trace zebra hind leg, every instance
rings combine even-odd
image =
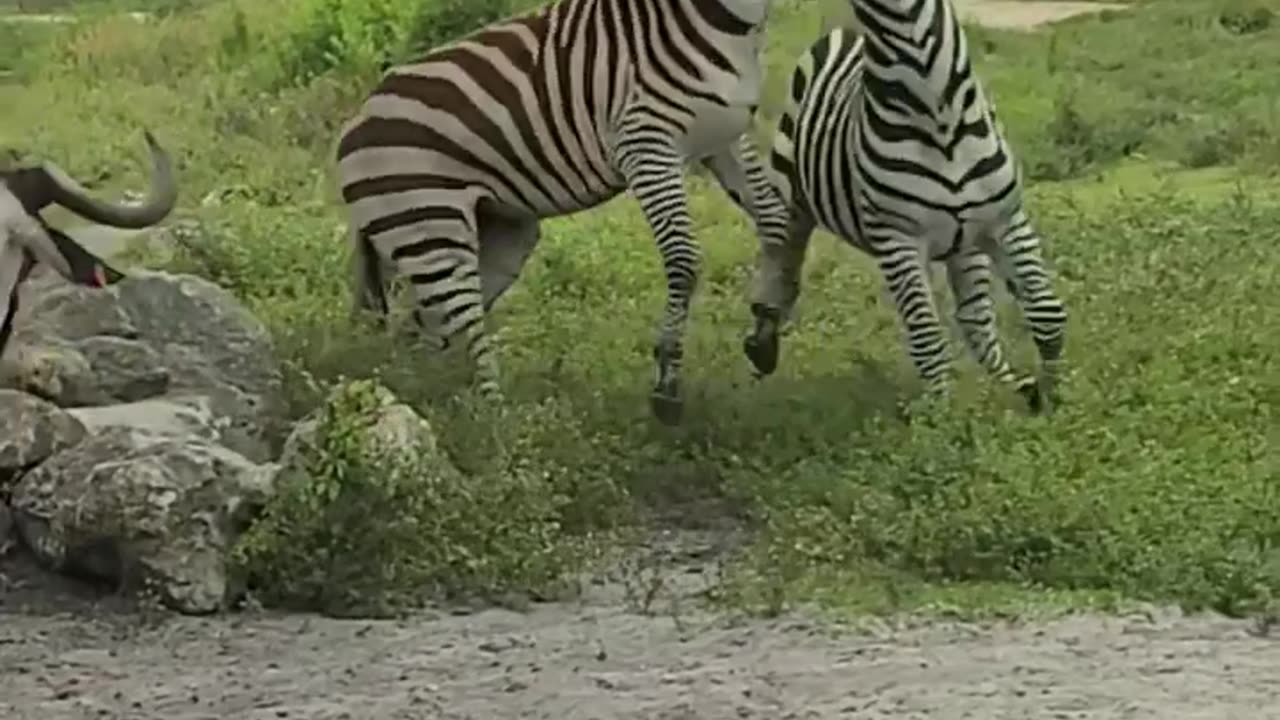
[[[491,340],[485,329],[485,312],[478,258],[471,238],[437,236],[406,246],[397,261],[399,273],[410,280],[416,300],[415,317],[428,340],[436,340],[438,351],[447,348],[453,338],[464,337],[479,396],[489,404],[501,404],[503,397],[499,382],[499,366]]]
[[[962,331],[971,354],[988,373],[999,381],[1007,384],[1025,398],[1037,391],[1035,378],[1027,376],[1018,377],[1005,356],[998,334],[995,305],[992,290],[993,275],[990,256],[976,248],[967,248],[946,260],[947,275],[955,300],[955,317]]]
[[[952,366],[946,334],[936,307],[924,259],[910,238],[883,238],[876,242],[870,242],[876,261],[885,280],[905,335],[907,351],[925,386],[925,395],[917,402],[911,402],[911,406],[922,405],[928,413],[949,394]],[[917,409],[909,409],[908,415],[916,415]]]
[[[1039,414],[1051,410],[1059,401],[1057,388],[1061,372],[1067,314],[1064,304],[1054,290],[1042,256],[1041,241],[1023,210],[1015,216],[990,250],[1029,326],[1040,358],[1040,373],[1038,384],[1022,391],[1032,413]]]

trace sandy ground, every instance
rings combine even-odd
[[[1152,611],[1121,617],[1074,616],[1036,625],[937,623],[895,628],[881,623],[839,627],[797,614],[770,621],[733,622],[698,610],[695,594],[708,583],[710,564],[670,566],[671,590],[657,598],[646,615],[626,599],[625,583],[601,581],[575,602],[539,605],[525,611],[488,610],[472,614],[434,614],[398,621],[357,621],[255,613],[204,619],[134,612],[121,601],[95,601],[85,589],[45,581],[23,588],[35,574],[10,562],[11,589],[0,598],[0,717],[10,720],[70,720],[82,718],[161,720],[301,718],[319,720],[465,719],[630,720],[818,720],[855,718],[1024,720],[1055,719],[1249,720],[1280,717],[1280,639],[1259,636],[1253,623]]]
[[[989,27],[1009,29],[1030,29],[1040,25],[1079,15],[1110,9],[1120,9],[1126,6],[1118,3],[1057,1],[1027,2],[1023,0],[953,0],[961,17]]]
[[[255,613],[200,619],[139,612],[128,603],[38,572],[22,559],[0,560],[0,718],[15,720],[244,718],[489,720],[509,718],[648,720],[1002,719],[1076,719],[1243,720],[1280,718],[1280,639],[1260,636],[1248,622],[1156,612],[1123,617],[1075,616],[1047,623],[984,625],[933,623],[917,627],[838,627],[799,615],[771,621],[731,622],[692,609],[707,566],[675,567],[676,589],[654,602],[655,613],[639,613],[618,582],[594,584],[580,601],[536,606],[526,612],[502,610],[426,615],[401,621],[346,621]],[[974,0],[959,3],[963,12],[982,14],[991,24],[1018,25],[1062,17],[1085,3],[1023,3]],[[110,231],[88,230],[89,242],[110,254],[117,240]]]

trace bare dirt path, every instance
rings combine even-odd
[[[953,0],[961,17],[988,27],[1007,29],[1030,29],[1049,23],[1080,15],[1100,12],[1110,9],[1124,9],[1126,5],[1119,3],[1093,2],[1049,1],[1029,2],[1025,0]]]
[[[67,606],[55,613],[0,609],[0,716],[9,720],[70,720],[84,718],[160,720],[304,718],[314,720],[491,720],[518,718],[557,720],[818,720],[890,718],[1013,720],[1059,719],[1248,720],[1280,717],[1280,640],[1256,636],[1248,622],[1150,612],[1115,618],[1078,616],[1032,625],[936,623],[907,629],[873,625],[843,629],[802,616],[734,624],[699,612],[671,613],[671,596],[660,599],[649,616],[627,609],[617,584],[603,584],[579,602],[542,605],[524,613],[504,610],[375,622],[255,614],[209,619],[171,618],[141,625],[135,615]]]

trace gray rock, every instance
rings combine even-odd
[[[159,353],[139,341],[105,335],[99,335],[76,342],[76,348],[87,360],[94,378],[94,386],[100,393],[120,402],[132,402],[162,395],[169,389],[170,375]]]
[[[361,438],[366,447],[396,454],[404,453],[418,457],[440,456],[441,463],[449,463],[439,451],[435,434],[429,422],[406,404],[400,402],[391,391],[380,385],[358,381],[372,390],[374,401],[369,413],[361,418]],[[313,456],[315,449],[315,438],[323,409],[313,413],[299,422],[286,440],[279,462],[283,472],[300,471],[307,457]],[[348,385],[338,385],[330,394],[326,406],[332,405],[337,394],[350,390]]]
[[[14,351],[0,368],[0,387],[20,390],[42,398],[62,407],[75,407],[109,403],[111,398],[95,386],[96,378],[87,358],[68,342],[55,338],[37,338],[14,347]]]
[[[217,442],[219,438],[219,424],[226,424],[213,413],[211,401],[205,396],[192,395],[188,396],[171,396],[97,407],[71,408],[67,412],[81,422],[93,434],[109,428],[121,428],[138,430],[161,436],[180,438],[192,436],[211,442]]]
[[[257,465],[231,450],[199,438],[168,436],[135,428],[108,427],[78,445],[57,454],[23,476],[14,488],[11,504],[20,536],[42,564],[61,573],[93,576],[134,590],[146,582],[170,608],[194,615],[222,610],[238,591],[228,579],[226,560],[230,548],[271,492],[276,469],[271,465]]]
[[[17,330],[15,335],[18,343],[31,338],[53,336],[72,342],[99,335],[106,335],[130,339],[138,337],[138,330],[126,312],[113,298],[115,286],[107,289],[90,288],[71,284],[57,277],[39,282],[30,281],[23,289],[20,311],[16,321]]]
[[[0,558],[4,557],[16,543],[12,514],[6,502],[0,498]],[[0,583],[3,583],[3,576],[0,574]]]
[[[121,306],[139,329],[140,337],[159,352],[170,372],[170,389],[208,395],[216,414],[230,421],[221,432],[222,443],[253,460],[262,462],[273,456],[276,443],[287,431],[282,371],[274,356],[274,347],[266,328],[229,293],[213,283],[193,276],[137,272],[114,287]]]
[[[7,485],[17,474],[82,441],[88,433],[80,421],[48,401],[18,391],[0,389],[0,497],[4,496]]]
[[[81,288],[51,280],[26,285],[15,337],[22,358],[0,385],[26,389],[70,408],[172,395],[206,395],[216,415],[228,421],[219,426],[219,442],[252,460],[264,461],[272,457],[288,429],[281,368],[266,328],[229,293],[215,284],[193,276],[134,270],[123,281],[105,290]]]

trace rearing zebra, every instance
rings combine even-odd
[[[1041,256],[1040,240],[1024,210],[1020,170],[972,68],[964,34],[949,0],[850,0],[864,36],[838,28],[816,42],[798,62],[791,81],[789,103],[779,124],[770,161],[775,180],[791,211],[787,242],[764,246],[752,296],[755,330],[744,342],[744,351],[761,374],[776,370],[779,349],[778,328],[790,312],[799,293],[800,274],[810,236],[818,225],[871,255],[879,266],[905,331],[909,354],[929,391],[945,390],[952,370],[945,333],[933,301],[927,271],[929,261],[944,261],[967,346],[989,373],[1015,387],[1037,413],[1051,396],[1063,347],[1066,310],[1054,291]],[[1041,378],[1018,377],[1005,358],[998,339],[991,290],[993,261],[1029,322],[1041,360]]]
[[[341,191],[349,208],[357,309],[387,315],[384,264],[409,281],[416,296],[417,324],[443,349],[456,334],[465,337],[482,397],[500,401],[498,364],[484,327],[485,314],[516,278],[539,238],[539,220],[587,209],[629,189],[639,202],[656,240],[667,279],[667,303],[654,351],[658,377],[652,393],[653,412],[664,422],[676,422],[683,407],[679,385],[684,329],[699,270],[700,250],[693,240],[682,175],[688,162],[703,162],[738,205],[752,215],[762,242],[781,243],[786,231],[786,210],[767,178],[748,131],[761,94],[763,31],[770,0],[558,0],[533,12],[494,24],[430,52],[416,62],[391,68],[341,133],[337,154]]]

